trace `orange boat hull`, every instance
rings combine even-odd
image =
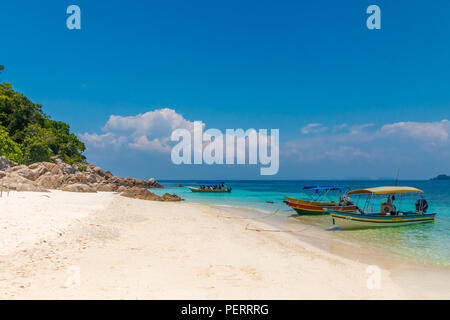
[[[338,203],[331,202],[327,203],[322,203],[311,201],[304,200],[284,197],[289,200],[292,199],[296,200],[296,203],[289,201],[284,201],[288,206],[295,210],[297,214],[302,215],[319,215],[330,214],[326,209],[328,209],[350,213],[357,211],[357,206],[355,205],[340,206]]]

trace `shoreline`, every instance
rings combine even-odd
[[[389,250],[389,248],[374,246],[364,240],[353,238],[351,239],[341,236],[341,232],[345,233],[347,231],[335,230],[330,226],[327,230],[322,221],[330,217],[326,215],[318,217],[299,216],[294,213],[291,216],[247,207],[213,205],[198,203],[198,204],[220,209],[238,215],[246,216],[245,212],[256,212],[261,213],[261,217],[255,216],[254,219],[258,220],[262,217],[267,217],[263,222],[269,225],[277,226],[287,228],[292,227],[289,223],[294,221],[301,226],[303,230],[312,231],[315,238],[318,242],[311,239],[307,236],[300,238],[305,241],[321,250],[327,250],[327,246],[320,245],[320,240],[325,240],[334,241],[346,247],[351,247],[356,250],[364,246],[368,246],[372,252],[376,252],[378,256],[382,257],[388,254],[390,259],[398,260],[425,267],[450,268],[450,265],[446,265],[432,260],[420,260],[409,255],[403,254]],[[342,257],[349,258],[355,258],[356,254],[353,249],[346,251],[342,251],[346,254]],[[284,219],[284,221],[271,221],[270,217]],[[328,233],[332,236],[325,237]],[[292,233],[297,234],[294,229]],[[320,222],[315,219],[322,219]],[[358,252],[363,254],[366,252]],[[340,254],[336,252],[335,254]]]
[[[336,236],[336,240],[346,246],[358,248],[362,246],[367,246],[381,257],[387,254],[392,259],[407,262],[422,267],[429,267],[441,269],[450,269],[450,264],[427,258],[422,256],[398,252],[386,247],[373,245],[366,240],[361,238],[354,238],[345,237],[345,233],[351,233],[351,231],[332,230],[331,224],[328,225],[322,221],[330,217],[327,215],[317,217],[307,216],[299,216],[294,213],[288,214],[288,212],[282,213],[282,205],[276,210],[271,211],[253,207],[247,206],[226,204],[226,205],[204,202],[200,202],[189,200],[188,203],[199,204],[231,212],[238,215],[247,216],[246,212],[256,212],[263,215],[276,216],[286,220],[285,222],[294,220],[297,223],[307,227],[315,228],[317,232],[323,235],[329,233],[342,233]],[[306,238],[302,239],[322,250],[325,250],[324,246],[317,245],[315,241]],[[270,224],[277,221],[270,221],[270,218],[265,221]],[[347,258],[356,256],[354,254],[350,255],[345,255]]]
[[[52,191],[44,207],[50,212],[59,213],[54,209],[52,200],[59,197],[64,200],[65,207],[72,207],[89,197],[103,199],[102,205],[93,210],[86,211],[89,205],[74,210],[83,215],[79,217],[70,216],[62,223],[53,225],[49,233],[40,233],[39,240],[32,243],[24,243],[13,251],[0,256],[0,297],[7,299],[263,299],[381,299],[430,298],[444,299],[449,297],[446,278],[449,274],[433,273],[433,286],[417,277],[421,273],[408,265],[403,266],[402,278],[395,274],[400,271],[381,268],[381,289],[367,289],[367,263],[349,259],[318,248],[287,233],[263,232],[250,229],[266,229],[272,226],[260,221],[247,221],[227,211],[195,203],[165,203],[125,198],[113,193],[81,194]],[[72,277],[68,271],[71,266],[80,271],[81,279],[80,285],[73,287],[66,282]],[[20,192],[20,202],[36,203],[35,194]],[[60,221],[50,214],[41,223],[42,230],[51,221]],[[40,211],[39,205],[34,205],[29,214],[39,217],[34,210]],[[28,226],[25,233],[36,233],[32,227]],[[0,202],[0,208],[4,208],[4,197]],[[3,228],[7,222],[3,219],[0,223]],[[416,277],[414,283],[410,283],[412,277]],[[410,290],[415,286],[421,290]]]
[[[393,279],[399,282],[413,283],[417,281],[416,274],[420,272],[422,277],[426,277],[428,282],[437,283],[443,274],[447,282],[450,282],[450,266],[441,264],[427,260],[418,260],[408,255],[392,251],[387,248],[374,246],[364,240],[356,239],[349,239],[335,234],[335,232],[342,232],[329,229],[323,229],[323,224],[313,220],[307,222],[298,219],[297,215],[288,216],[276,214],[268,215],[269,212],[253,208],[213,205],[213,206],[252,221],[264,218],[261,222],[274,229],[279,228],[279,232],[284,232],[318,249],[342,258],[363,263],[369,265],[377,265],[381,268],[387,270],[392,273]],[[251,213],[256,212],[263,213],[259,216],[246,218],[245,212]],[[284,219],[280,224],[276,220],[271,220],[272,217]],[[293,228],[292,219],[295,219],[298,228]],[[328,216],[322,216],[323,220],[329,218]],[[439,275],[434,277],[435,273]]]

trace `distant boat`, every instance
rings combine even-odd
[[[204,189],[193,187],[189,187],[188,185],[187,189],[188,188],[193,192],[213,193],[231,193],[231,188],[225,189],[215,189],[217,190],[211,189]]]
[[[436,214],[432,213],[427,214],[428,204],[423,195],[424,191],[411,187],[380,187],[355,190],[348,192],[349,195],[361,196],[366,194],[367,198],[363,200],[365,204],[363,209],[358,209],[359,213],[352,213],[339,211],[331,209],[327,209],[332,217],[332,223],[344,229],[357,229],[379,227],[387,227],[400,226],[419,223],[429,222],[433,222]],[[397,209],[394,204],[400,204],[406,194],[415,194],[421,196],[415,203],[415,210],[411,211],[403,211],[399,208]],[[380,211],[373,212],[369,212],[373,206],[372,202],[376,199],[380,200]]]
[[[197,187],[193,187],[191,186],[186,187],[189,188],[192,192],[209,193],[231,193],[231,187],[226,188],[228,187],[225,186],[225,182],[221,181],[200,181],[196,182],[201,186]]]
[[[308,195],[311,200],[307,200],[294,198],[285,196],[286,201],[283,201],[299,215],[320,215],[329,214],[328,209],[332,209],[347,212],[355,212],[357,208],[350,200],[348,197],[340,197],[344,200],[340,202],[328,201],[320,201],[328,197],[331,192],[336,192],[340,195],[344,194],[344,189],[339,187],[321,186],[307,186],[303,188],[304,193]]]

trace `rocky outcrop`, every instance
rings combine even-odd
[[[155,201],[159,199],[159,196],[151,192],[146,189],[140,188],[130,188],[125,191],[121,193],[122,196],[136,199],[149,200],[153,200]]]
[[[25,178],[14,172],[10,173],[1,172],[0,177],[1,181],[0,182],[1,187],[3,191],[10,190],[20,191],[43,192],[47,192],[49,191],[41,187],[34,182]]]
[[[63,161],[63,160],[59,158],[55,158],[54,161],[57,166],[58,166],[59,170],[62,174],[67,175],[75,174],[76,172],[76,167],[74,166],[72,166],[64,162]]]
[[[178,196],[179,195],[166,193],[165,194],[164,193],[162,197],[161,195],[161,201],[182,201],[183,199]]]
[[[55,175],[49,172],[48,172],[39,177],[35,182],[39,185],[44,188],[51,189],[59,189],[64,185],[64,181],[65,177],[61,174],[57,174]]]
[[[30,181],[34,182],[39,187],[47,189],[63,189],[66,185],[81,184],[88,185],[96,191],[105,191],[114,192],[118,191],[120,187],[131,188],[137,187],[140,188],[163,188],[155,179],[144,180],[132,178],[125,178],[114,176],[109,171],[105,171],[99,167],[88,163],[81,163],[72,166],[63,162],[60,158],[55,158],[54,163],[46,162],[35,163],[28,166],[4,162],[4,172],[18,175]]]
[[[17,166],[17,163],[13,162],[2,156],[0,156],[0,170],[4,170],[11,167]]]
[[[88,163],[81,163],[74,165],[70,165],[55,157],[52,162],[41,162],[32,164],[28,166],[16,164],[3,157],[0,157],[0,182],[5,190],[30,191],[37,191],[44,192],[50,189],[60,190],[72,192],[117,192],[122,193],[126,196],[139,199],[161,201],[178,201],[182,200],[178,196],[166,194],[161,197],[147,190],[151,188],[164,188],[153,178],[144,180],[128,177],[126,178],[115,176],[109,171],[105,171],[101,168],[95,165]]]
[[[135,187],[133,188],[128,189],[120,194],[122,195],[122,196],[131,198],[144,200],[161,201],[182,201],[182,199],[173,193],[172,195],[167,193],[162,196],[159,196],[153,193],[146,189],[142,188]]]
[[[101,192],[119,192],[119,188],[121,188],[121,186],[111,183],[103,182],[104,183],[97,184],[96,189]],[[124,188],[126,189],[126,187],[122,187]],[[125,190],[123,189],[122,189],[123,191]]]
[[[142,180],[128,177],[124,178],[114,176],[112,177],[111,177],[106,180],[108,184],[113,184],[117,186],[118,187],[122,186],[130,188],[138,187],[139,188],[161,188],[162,186],[153,179],[146,180]]]
[[[72,192],[91,193],[95,193],[96,191],[91,187],[85,184],[70,184],[72,185],[67,185],[62,188],[63,191]]]
[[[22,165],[13,167],[7,169],[7,172],[13,172],[29,180],[34,181],[38,179],[41,175],[45,174],[49,170],[47,168],[43,166],[37,167],[32,167],[32,168]]]

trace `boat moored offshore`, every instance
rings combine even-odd
[[[189,189],[193,192],[208,193],[231,193],[232,188],[230,187],[226,187],[225,182],[219,181],[199,181],[201,182],[196,182],[200,185],[198,187],[188,186],[186,187]]]
[[[307,200],[294,198],[285,196],[285,203],[295,211],[298,215],[322,215],[330,213],[326,209],[331,209],[346,212],[355,212],[357,208],[346,195],[341,196],[339,202],[332,201],[329,197],[331,192],[336,192],[340,195],[344,194],[343,188],[338,187],[316,186],[309,186],[303,188],[304,193],[308,195],[311,200]],[[327,201],[320,201],[326,198],[329,200]]]
[[[401,226],[420,223],[433,222],[435,218],[436,213],[427,213],[428,209],[428,204],[423,195],[423,191],[419,189],[411,187],[399,187],[380,187],[354,190],[347,193],[350,195],[357,196],[359,200],[365,196],[363,210],[358,207],[357,212],[351,213],[327,209],[331,216],[333,225],[337,225],[342,229],[359,229],[379,227],[388,227]],[[401,209],[402,202],[410,202],[412,205],[411,200],[406,199],[406,195],[420,195],[415,204],[415,210],[405,211]],[[380,199],[380,206],[376,210],[373,203]]]

